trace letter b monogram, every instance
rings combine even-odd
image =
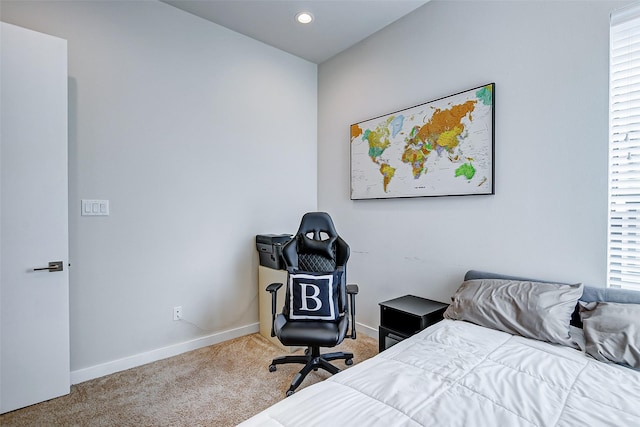
[[[320,289],[317,285],[306,283],[300,283],[299,284],[301,288],[301,309],[307,311],[319,311],[322,307],[322,302],[318,296],[320,293]],[[311,308],[309,305],[309,300],[311,300],[315,303]],[[311,290],[311,292],[308,291]]]

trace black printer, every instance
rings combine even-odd
[[[285,266],[282,254],[282,247],[291,240],[292,235],[288,234],[266,234],[262,235],[256,235],[256,247],[258,251],[260,265],[263,266],[278,270],[284,270]]]

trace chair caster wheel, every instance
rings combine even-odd
[[[304,351],[305,356],[308,356],[310,352],[309,348],[306,348]]]
[[[350,358],[345,360],[345,364],[349,366],[352,365],[353,365],[353,359]]]
[[[276,367],[274,364],[270,364],[272,365],[269,365],[269,372],[273,372],[276,371],[277,368]]]
[[[292,390],[288,390],[286,393],[286,397],[288,397],[294,394],[295,392]]]

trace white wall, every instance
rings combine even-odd
[[[378,325],[378,302],[409,293],[447,302],[461,281],[466,270],[477,269],[538,278],[605,286],[608,110],[608,12],[629,2],[433,1],[371,37],[319,66],[318,143],[319,209],[332,213],[337,227],[352,248],[348,281],[359,283],[358,321],[373,327]],[[491,82],[496,82],[495,171],[495,196],[481,196],[349,201],[349,125]]]
[[[260,232],[293,232],[303,211],[316,209],[316,185],[318,208],[332,213],[338,230],[353,247],[348,279],[359,284],[358,321],[376,328],[379,301],[409,293],[447,301],[467,269],[472,268],[603,286],[605,278],[608,11],[630,2],[433,1],[319,67],[316,87],[316,66],[156,1],[24,2],[1,0],[0,19],[69,40],[70,105],[71,317],[72,370],[79,370],[257,322],[256,255],[252,238]],[[496,82],[496,196],[349,201],[349,124],[361,121],[490,82]],[[104,218],[79,217],[80,198],[102,198],[111,200],[111,216]],[[187,322],[172,322],[171,309],[182,304]]]
[[[303,212],[317,208],[316,132],[317,118],[317,66],[157,1],[14,2],[2,0],[1,20],[69,40],[69,146],[70,234],[71,370],[78,371],[218,333],[248,326],[258,331],[256,234],[294,232]],[[80,217],[81,198],[110,199],[110,217]],[[172,307],[182,305],[186,322],[173,322]]]

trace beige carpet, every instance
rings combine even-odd
[[[283,398],[294,375],[303,365],[279,365],[277,371],[272,373],[268,371],[270,360],[285,353],[257,333],[193,351],[174,357],[72,386],[71,394],[2,415],[0,419],[0,426],[234,426]],[[335,350],[353,351],[355,364],[377,354],[377,341],[360,333],[356,341],[347,339]],[[310,373],[298,390],[327,378],[329,374],[321,370]],[[348,368],[343,361],[334,361],[341,370]]]

